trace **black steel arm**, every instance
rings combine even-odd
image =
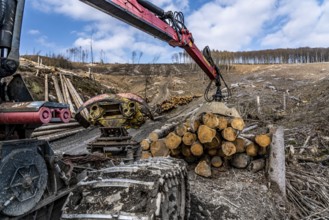
[[[14,74],[19,66],[19,51],[21,31],[23,14],[24,10],[25,0],[0,0],[0,57],[1,61],[0,68],[0,78],[6,77]]]

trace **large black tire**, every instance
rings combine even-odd
[[[79,187],[70,194],[63,208],[63,219],[129,219],[188,219],[190,211],[190,200],[186,166],[185,162],[171,158],[153,158],[149,160],[142,160],[130,165],[123,165],[109,168],[89,173],[87,178],[83,181],[79,183]]]

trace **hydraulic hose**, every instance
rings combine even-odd
[[[5,0],[0,0],[0,25],[1,27],[4,23],[4,19],[7,6],[7,1]]]

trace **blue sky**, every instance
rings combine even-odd
[[[185,15],[186,25],[192,33],[199,48],[209,45],[211,49],[232,51],[303,47],[329,47],[329,0],[189,0],[160,0],[151,2],[167,10],[182,11]],[[28,54],[39,53],[43,55],[53,53],[66,55],[67,48],[78,47],[85,49],[90,49],[91,32],[93,34],[93,41],[95,60],[99,61],[101,53],[107,62],[132,63],[132,51],[142,52],[141,62],[150,63],[155,57],[159,57],[158,62],[170,62],[173,54],[182,50],[172,47],[150,36],[76,0],[27,0],[23,24],[21,48],[21,54]]]

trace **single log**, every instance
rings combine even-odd
[[[160,139],[156,141],[151,143],[151,148],[150,146],[152,156],[155,157],[165,157],[169,155],[169,149],[166,147],[164,139]]]
[[[52,79],[54,84],[57,97],[58,101],[58,102],[63,103],[64,103],[64,100],[63,95],[60,88],[57,78],[54,74],[52,77]]]
[[[77,109],[78,109],[83,105],[83,101],[82,99],[74,87],[72,83],[69,78],[63,77],[63,79],[68,89],[68,90],[72,97],[74,103]],[[89,116],[89,112],[86,108],[82,110],[81,115],[85,118],[87,119]]]
[[[184,135],[187,131],[187,127],[183,124],[180,124],[176,126],[175,131],[178,136],[183,137]]]
[[[50,124],[44,125],[40,127],[35,129],[34,132],[44,131],[56,129],[66,128],[70,128],[79,126],[81,125],[77,122],[69,122],[71,123],[55,124]]]
[[[234,143],[225,141],[225,142],[222,143],[222,148],[221,148],[225,156],[230,156],[236,153],[236,145],[235,147]]]
[[[195,173],[201,176],[206,177],[210,177],[212,175],[211,171],[211,167],[209,163],[207,161],[203,160],[199,162],[195,169]]]
[[[80,127],[72,129],[71,129],[67,131],[59,132],[55,134],[45,135],[47,136],[40,136],[36,138],[39,140],[45,140],[50,142],[53,141],[70,136],[78,133],[85,130],[85,128],[81,128]]]
[[[178,148],[182,141],[182,138],[174,133],[175,132],[170,132],[172,133],[169,133],[167,137],[165,139],[165,143],[167,147],[168,148],[172,150],[173,149],[174,149]]]
[[[245,125],[244,120],[241,118],[235,117],[237,118],[233,118],[230,122],[231,127],[239,131],[242,131],[244,129]]]
[[[215,148],[211,149],[209,149],[207,150],[207,154],[211,156],[216,156],[217,154],[217,149]]]
[[[242,138],[237,138],[234,142],[234,143],[236,147],[236,152],[238,153],[242,153],[246,151],[246,141]]]
[[[140,144],[141,147],[143,151],[146,151],[150,149],[150,147],[151,141],[149,139],[145,139],[141,141]]]
[[[197,139],[196,134],[190,132],[186,132],[183,137],[182,140],[185,145],[191,146],[196,140]]]
[[[255,173],[259,171],[264,169],[266,164],[266,163],[265,159],[261,158],[263,159],[258,159],[251,162],[248,167],[248,170]]]
[[[257,144],[251,142],[251,143],[246,146],[246,151],[247,155],[252,156],[250,157],[254,157],[257,156],[259,147],[258,146]]]
[[[191,157],[192,155],[191,151],[189,146],[183,145],[181,147],[181,151],[184,157]]]
[[[45,101],[49,101],[49,89],[48,78],[48,74],[45,74]]]
[[[147,139],[148,139],[152,142],[154,142],[158,140],[159,140],[161,135],[159,135],[163,133],[162,132],[160,129],[157,129],[153,131],[149,134]]]
[[[251,160],[251,157],[244,153],[239,153],[234,155],[233,154],[232,160],[231,158],[230,163],[233,167],[241,169],[248,168],[246,167],[250,164]]]
[[[228,119],[224,117],[220,116],[218,118],[218,124],[217,128],[220,130],[222,130],[228,127]]]
[[[148,159],[152,157],[152,154],[148,151],[142,151],[141,158],[142,159]]]
[[[211,165],[214,167],[218,168],[222,166],[223,165],[223,161],[222,161],[221,157],[217,156],[214,156],[211,160]]]
[[[216,130],[214,129],[212,129],[205,125],[201,125],[198,130],[198,138],[201,143],[208,143],[212,141],[216,134]]]
[[[222,140],[221,139],[220,135],[218,134],[216,134],[216,135],[212,140],[211,142],[205,144],[205,147],[209,149],[216,149],[220,148]]]
[[[286,197],[286,179],[285,172],[286,174],[285,161],[285,154],[284,135],[284,131],[283,127],[279,127],[276,129],[274,129],[273,134],[272,141],[270,146],[269,165],[269,169],[268,171],[270,180],[275,183],[279,188],[284,198]]]
[[[198,142],[195,142],[191,147],[190,149],[192,154],[195,156],[201,156],[203,153],[204,152],[202,144]]]
[[[49,130],[33,132],[31,135],[32,138],[35,137],[48,135],[53,134],[60,132],[68,131],[72,128],[61,128],[57,129]]]
[[[231,127],[228,127],[224,129],[224,131],[223,129],[221,133],[223,138],[228,141],[235,141],[235,140],[237,137],[237,133],[235,129]]]
[[[154,131],[149,134],[148,139],[150,139],[152,141],[158,141],[156,140],[161,139],[168,135],[168,134],[174,130],[177,124],[178,123],[169,123],[171,124],[166,124],[159,129],[154,130]]]
[[[260,134],[262,135],[256,135],[255,138],[255,142],[261,147],[268,147],[271,143],[271,139],[269,135],[265,134]]]
[[[64,88],[63,93],[67,102],[69,105],[70,110],[72,114],[75,114],[75,110],[73,104],[73,103],[70,96],[67,85],[65,82],[65,78],[66,77],[62,76],[63,84]]]
[[[216,115],[212,113],[208,112],[209,113],[205,113],[202,117],[203,124],[211,128],[216,128],[218,125],[219,121]]]

